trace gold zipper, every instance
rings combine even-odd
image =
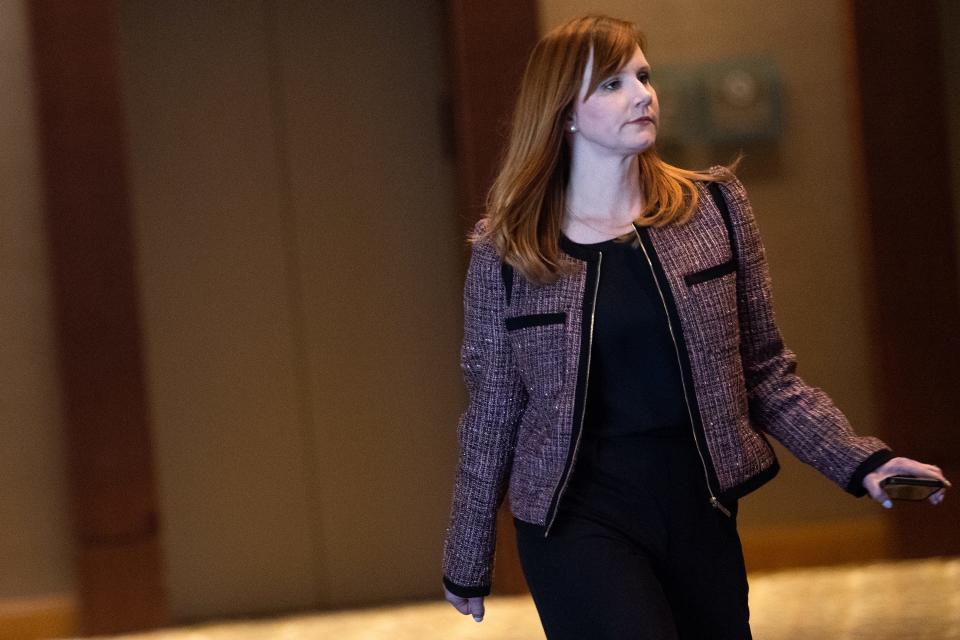
[[[693,433],[695,446],[702,465],[707,488],[710,495],[710,503],[712,507],[720,511],[729,518],[731,514],[716,497],[710,482],[706,464],[696,433],[686,383],[684,378],[679,348],[663,292],[646,248],[636,227],[633,228],[640,244],[649,267],[666,315],[669,333],[672,339],[680,373],[683,392],[688,415]]]
[[[579,429],[574,445],[573,455],[571,459],[571,464],[561,482],[558,494],[556,488],[554,492],[557,496],[554,512],[544,532],[544,537],[546,538],[559,510],[560,497],[566,488],[574,465],[582,434],[587,402],[587,388],[589,381],[590,365],[591,357],[596,304],[602,260],[602,252],[598,252],[598,257],[591,311],[588,343],[587,364],[584,382],[584,394]]]

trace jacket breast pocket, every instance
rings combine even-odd
[[[738,265],[734,258],[720,264],[684,275],[684,281],[687,286],[687,299],[699,328],[697,334],[703,342],[697,348],[713,354],[733,354],[739,351],[739,327],[736,272]]]
[[[731,258],[726,262],[704,269],[684,275],[684,281],[688,287],[714,279],[736,271],[738,266],[736,258]]]
[[[566,312],[529,314],[504,319],[511,346],[519,368],[521,376],[530,395],[543,398],[551,397],[559,391],[565,375],[567,334]]]
[[[564,323],[566,319],[566,313],[562,312],[556,313],[543,313],[522,315],[518,316],[505,318],[505,326],[508,331],[514,331],[528,327],[541,326]]]

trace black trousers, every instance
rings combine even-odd
[[[690,434],[654,435],[603,441],[583,439],[580,455],[549,536],[543,538],[543,528],[514,518],[521,564],[548,640],[634,640],[738,640],[751,639],[747,598],[748,587],[739,537],[735,528],[736,504],[727,504],[731,518],[710,506],[702,465]]]

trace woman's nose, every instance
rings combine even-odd
[[[642,82],[638,80],[636,81],[635,98],[636,104],[646,104],[650,102],[652,98],[652,93],[649,87]]]

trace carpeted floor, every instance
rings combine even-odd
[[[750,605],[754,637],[758,640],[960,640],[960,557],[795,570],[751,575]],[[114,636],[114,640],[304,640],[309,639],[364,640],[540,640],[544,638],[530,596],[488,597],[484,622],[477,624],[470,617],[460,615],[444,602],[297,616],[269,621],[232,622],[125,636]]]

